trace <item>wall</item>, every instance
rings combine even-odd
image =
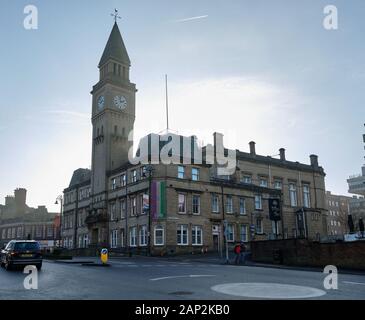
[[[286,240],[262,241],[251,242],[252,260],[256,262],[275,263],[274,258],[274,250],[282,250],[282,263],[286,265],[306,266],[323,267],[327,265],[334,265],[339,268],[350,269],[358,269],[365,270],[365,241],[328,243],[311,242],[303,239],[290,239]]]

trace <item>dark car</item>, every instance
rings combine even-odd
[[[13,240],[6,245],[5,249],[1,250],[0,260],[1,266],[6,268],[6,270],[10,270],[14,266],[23,266],[32,265],[36,266],[39,271],[42,266],[42,257],[40,245],[37,241],[23,240]]]

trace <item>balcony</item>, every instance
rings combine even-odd
[[[108,222],[108,216],[106,212],[102,212],[102,213],[91,214],[86,217],[85,222],[85,223],[89,225],[92,224],[99,223],[103,223]]]

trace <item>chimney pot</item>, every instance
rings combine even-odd
[[[312,167],[317,168],[318,168],[319,164],[318,166],[318,156],[316,155],[310,155],[310,162]]]
[[[252,155],[256,155],[256,152],[255,147],[256,143],[253,141],[252,140],[249,144],[250,148],[250,154]]]
[[[287,151],[283,148],[281,148],[280,150],[279,148],[280,156],[280,160],[285,161],[286,159],[285,151]]]

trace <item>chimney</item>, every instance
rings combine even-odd
[[[249,144],[250,148],[250,154],[252,155],[256,155],[255,144],[257,144],[253,141],[252,140]]]
[[[312,167],[317,168],[318,168],[318,156],[316,155],[310,155],[310,163]]]
[[[287,151],[283,148],[281,148],[280,150],[279,148],[280,155],[280,159],[281,161],[285,161],[286,160],[285,151]]]

